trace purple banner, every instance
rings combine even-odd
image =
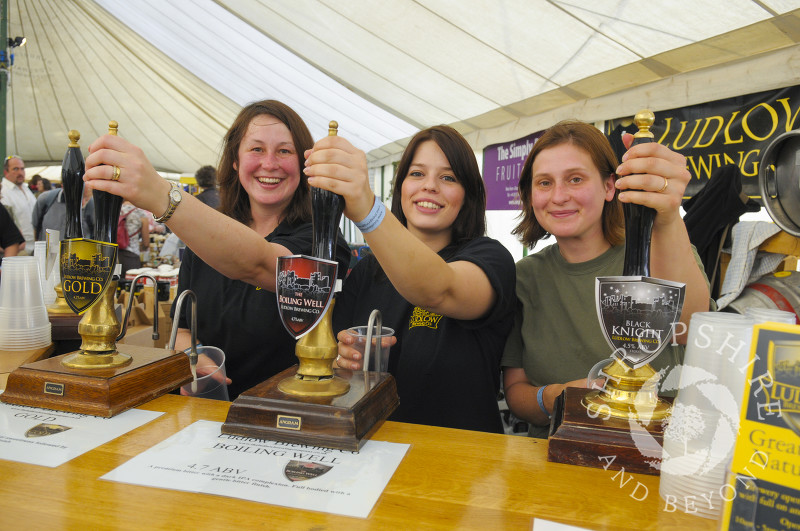
[[[519,177],[526,159],[536,141],[545,131],[540,131],[510,142],[491,145],[483,149],[483,177],[487,193],[487,210],[519,210],[521,205],[518,192]]]

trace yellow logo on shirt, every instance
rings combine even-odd
[[[438,329],[438,324],[442,317],[443,316],[418,307],[414,307],[409,324],[409,329],[416,327],[422,326],[434,329]]]

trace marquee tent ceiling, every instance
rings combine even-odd
[[[29,165],[61,163],[69,128],[81,131],[83,147],[104,132],[109,119],[120,122],[120,134],[142,147],[158,169],[192,174],[201,164],[216,164],[221,138],[243,103],[273,97],[292,105],[307,122],[315,137],[326,135],[328,120],[337,119],[341,133],[377,161],[397,153],[417,129],[439,123],[451,123],[465,134],[503,126],[560,107],[662,81],[678,75],[789,50],[792,73],[797,71],[800,46],[800,0],[706,0],[659,2],[624,0],[565,1],[555,0],[275,0],[9,0],[9,36],[25,35],[28,44],[18,49],[10,78],[8,113],[8,152],[21,155]]]

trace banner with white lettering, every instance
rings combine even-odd
[[[752,198],[760,197],[758,182],[759,161],[762,153],[777,136],[800,126],[797,119],[800,112],[800,85],[791,87],[740,96],[674,109],[655,112],[655,122],[651,129],[655,136],[656,141],[684,155],[687,159],[687,167],[692,177],[685,193],[686,198],[693,196],[708,182],[715,170],[722,166],[732,164],[738,166],[743,176],[743,191]],[[606,134],[610,135],[620,120],[606,121]]]
[[[545,131],[540,131],[510,142],[490,145],[483,149],[483,169],[482,173],[487,193],[487,210],[520,210],[521,206],[518,190],[520,173],[527,157],[536,141]]]
[[[198,421],[106,474],[100,479],[161,488],[219,495],[289,507],[364,518],[368,516],[408,449],[409,445],[369,440],[359,452],[325,448],[308,444],[286,443],[221,433],[221,422]]]

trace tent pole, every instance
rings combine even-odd
[[[10,56],[8,48],[8,0],[0,0],[0,49],[4,50],[3,64],[3,71],[0,71],[0,155],[5,162],[7,150],[7,130],[6,126],[7,118],[7,105],[8,83],[10,75]]]

